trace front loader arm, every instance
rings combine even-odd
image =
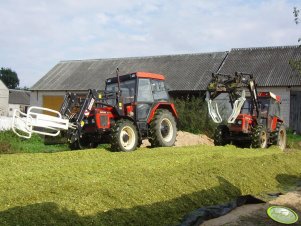
[[[239,74],[235,72],[235,76],[231,75],[216,73],[218,74],[212,74],[212,78],[207,88],[206,100],[208,105],[208,110],[209,114],[215,123],[222,123],[222,118],[220,115],[217,103],[213,100],[223,93],[227,93],[228,94],[232,109],[232,113],[228,119],[228,123],[233,123],[239,114],[242,107],[246,99],[245,96],[245,91],[240,89],[244,86],[243,81],[242,83],[243,77]]]

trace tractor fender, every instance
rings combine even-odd
[[[136,127],[139,139],[141,139],[141,143],[142,141],[142,136],[141,132],[137,123],[137,121],[136,121],[132,118],[128,116],[120,116],[119,119],[126,119],[132,122],[135,126]],[[140,143],[139,147],[141,145]]]
[[[131,117],[127,116],[123,115],[125,116],[120,116],[119,119],[125,119],[130,121],[136,126],[138,134],[139,133],[140,134],[139,128],[137,122]]]
[[[174,105],[173,103],[160,102],[158,103],[154,106],[150,112],[149,116],[147,120],[148,125],[153,118],[157,109],[164,109],[168,110],[172,113],[176,120],[178,119],[178,115]]]
[[[131,117],[123,115],[124,116],[119,116],[118,119],[125,119],[130,121],[134,123],[135,126],[137,126],[137,124],[135,120]]]

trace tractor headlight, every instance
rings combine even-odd
[[[242,120],[237,120],[236,124],[240,126],[242,125]]]

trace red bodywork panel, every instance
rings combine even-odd
[[[271,131],[275,131],[275,130],[277,126],[278,118],[277,117],[273,117],[272,120]]]
[[[95,120],[96,118],[96,122],[97,128],[107,129],[111,127],[111,123],[110,123],[112,118],[116,118],[117,117],[113,115],[112,110],[113,112],[113,107],[106,107],[104,108],[99,108],[95,109],[96,115]],[[106,120],[106,123],[103,121]]]
[[[251,126],[254,122],[255,118],[254,120],[253,117],[247,114],[239,114],[237,118],[234,123],[230,125],[229,130],[232,132],[237,132],[250,133],[251,131]],[[272,132],[276,130],[277,124],[279,122],[284,122],[277,117],[272,117],[272,120],[271,120],[267,122],[272,124],[266,126],[271,129],[269,130]],[[242,122],[240,123],[238,125],[238,122]]]
[[[163,75],[159,74],[152,73],[146,72],[136,72],[136,76],[139,78],[149,78],[159,80],[165,80],[165,77]]]
[[[279,102],[281,102],[281,97],[272,93],[273,92],[258,92],[258,97],[269,97],[274,99],[278,101]]]
[[[173,103],[159,102],[159,104],[158,102],[152,110],[151,109],[150,115],[147,121],[147,123],[151,123],[150,122],[153,118],[157,109],[166,109],[170,110],[174,117],[177,118],[178,118],[178,115],[176,111],[175,107]]]
[[[235,119],[235,123],[231,124],[230,128],[229,128],[231,132],[239,132],[248,133],[252,130],[251,129],[250,125],[251,126],[253,122],[254,121],[252,116],[247,114],[239,114],[236,120]],[[241,122],[239,125],[238,122]]]
[[[113,111],[113,107],[104,107],[102,108],[94,108],[90,113],[88,120],[95,120],[95,126],[89,125],[91,124],[87,125],[86,126],[85,130],[91,132],[96,129],[109,129],[111,126],[111,119],[118,118],[111,112]]]

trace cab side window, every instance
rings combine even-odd
[[[153,96],[154,96],[154,100],[168,100],[168,95],[164,82],[159,80],[152,80],[151,82],[152,86]]]
[[[145,79],[141,78],[139,79],[138,88],[138,94],[137,101],[140,102],[153,102],[153,98],[151,86],[150,79]]]

